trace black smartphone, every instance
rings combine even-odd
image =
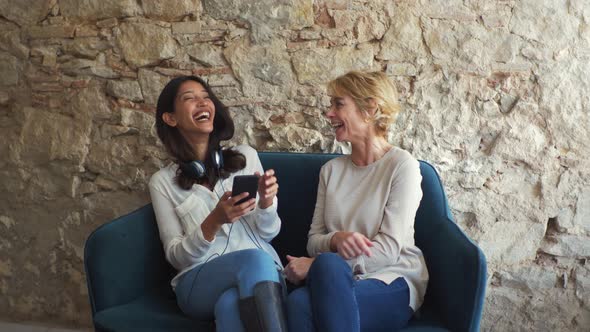
[[[254,197],[255,199],[258,188],[258,176],[254,175],[239,175],[234,177],[233,181],[232,192],[232,198],[244,192],[248,192],[250,195],[246,197],[234,204],[238,205]]]

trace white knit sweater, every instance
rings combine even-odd
[[[175,182],[177,167],[174,163],[161,169],[150,178],[149,187],[158,227],[166,258],[179,272],[171,283],[174,289],[180,276],[198,265],[215,258],[222,253],[226,254],[234,251],[260,247],[271,255],[277,264],[281,264],[276,251],[268,242],[278,234],[281,226],[281,221],[277,213],[277,201],[276,196],[272,205],[266,209],[259,208],[257,203],[255,209],[233,225],[230,236],[230,224],[224,224],[211,242],[205,239],[200,226],[217,204],[224,191],[231,191],[233,179],[236,175],[251,175],[257,171],[263,174],[263,169],[256,151],[247,145],[242,145],[233,148],[246,156],[246,167],[223,180],[218,181],[214,188],[213,192],[202,185],[195,184],[190,190],[183,190]]]
[[[338,231],[352,231],[361,233],[373,242],[371,258],[364,255],[348,261],[357,279],[376,278],[388,284],[399,277],[404,277],[409,285],[410,295],[410,305],[415,312],[422,304],[428,280],[428,273],[421,250],[414,245],[414,225],[415,217],[422,195],[420,184],[422,179],[419,168],[419,162],[404,150],[394,147],[381,158],[368,166],[360,167],[353,163],[350,156],[344,156],[331,160],[322,167],[315,210],[312,224],[309,232],[308,253],[313,256],[330,251],[330,239]]]

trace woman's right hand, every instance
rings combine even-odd
[[[301,284],[307,277],[310,268],[315,258],[303,257],[294,257],[287,254],[287,258],[289,262],[284,268],[285,276],[289,281],[295,285]]]
[[[207,241],[212,241],[215,237],[216,233],[220,230],[222,225],[226,223],[233,223],[246,213],[255,208],[256,200],[255,198],[250,199],[238,205],[234,205],[235,203],[249,195],[247,192],[242,193],[232,198],[229,191],[224,193],[215,207],[201,225],[201,229],[204,237]]]
[[[369,257],[371,256],[371,252],[370,248],[374,245],[367,237],[360,233],[356,232],[336,232],[332,237],[330,241],[330,246],[332,251],[336,252],[342,257],[346,260],[350,259],[355,258],[363,254]]]
[[[245,192],[231,198],[231,192],[227,190],[220,199],[218,203],[212,213],[216,215],[217,221],[220,225],[226,223],[233,223],[248,212],[255,208],[256,200],[254,197],[236,206],[235,203],[248,196],[249,194]]]

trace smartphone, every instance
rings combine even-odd
[[[254,197],[255,199],[258,188],[258,176],[254,175],[239,175],[234,177],[233,181],[232,192],[232,198],[244,192],[248,192],[250,195],[246,197],[234,204],[238,205]]]

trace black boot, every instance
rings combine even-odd
[[[256,305],[254,296],[250,296],[239,300],[239,306],[240,318],[244,327],[246,332],[255,332],[262,331],[262,327],[259,319]]]
[[[280,283],[269,281],[264,281],[256,284],[254,288],[254,296],[259,317],[260,323],[263,328],[262,331],[275,332],[287,332],[287,326],[285,312],[283,290]]]
[[[254,296],[245,298],[239,300],[239,308],[241,320],[247,332],[287,332],[285,313],[284,312],[283,293],[281,284],[270,281],[263,281],[255,285],[254,290]]]

